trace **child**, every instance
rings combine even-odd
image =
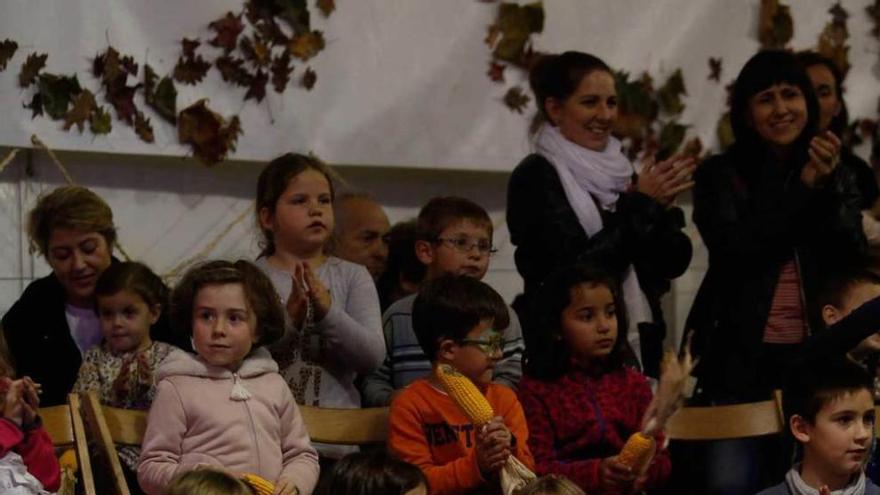
[[[489,423],[478,427],[470,422],[452,398],[448,396],[432,374],[414,381],[399,393],[390,408],[388,449],[405,461],[419,466],[425,474],[431,494],[459,494],[490,485],[497,490],[499,471],[511,454],[532,470],[534,462],[527,444],[529,435],[521,407],[513,390],[492,382],[494,364],[501,358],[502,336],[495,328],[504,328],[508,325],[509,311],[499,295],[487,285],[472,277],[461,275],[444,275],[428,283],[417,296],[413,306],[413,326],[419,344],[426,355],[431,357],[432,365],[449,364],[471,380],[486,397],[497,416]]]
[[[417,467],[393,457],[384,451],[378,450],[371,453],[359,453],[349,454],[334,465],[330,473],[322,479],[314,495],[427,495],[427,481],[421,470]]]
[[[549,475],[539,478],[522,489],[518,495],[585,495],[585,492],[571,481],[564,477],[556,475]]]
[[[197,469],[183,473],[174,478],[168,488],[168,495],[255,495],[250,487],[242,481],[225,472],[211,469]]]
[[[171,319],[176,328],[191,337],[196,356],[177,350],[170,353],[157,372],[157,392],[150,411],[138,471],[138,481],[148,495],[164,495],[170,482],[177,474],[203,466],[220,468],[234,474],[254,473],[276,484],[276,495],[311,494],[318,476],[317,456],[311,445],[300,413],[271,356],[262,346],[276,341],[284,332],[284,315],[271,282],[256,266],[240,259],[235,262],[213,261],[194,267],[185,274],[171,296]]]
[[[860,367],[839,356],[818,361],[804,361],[794,369],[783,392],[783,408],[790,431],[801,448],[800,459],[786,474],[785,482],[763,491],[759,495],[834,493],[860,495],[880,495],[880,489],[866,478],[862,470],[862,463],[868,456],[875,419],[871,379]]]
[[[148,410],[155,396],[155,372],[162,360],[175,348],[168,344],[150,340],[150,329],[158,320],[167,301],[168,290],[159,277],[143,264],[132,262],[115,263],[104,271],[95,286],[96,310],[100,321],[103,338],[102,344],[86,351],[74,389],[75,394],[95,391],[103,404],[124,409]],[[134,484],[140,449],[133,446],[123,446],[118,453],[130,487]]]
[[[376,284],[379,295],[381,308],[383,312],[394,302],[418,291],[418,287],[424,278],[425,272],[425,266],[421,264],[415,254],[416,230],[417,226],[415,218],[407,221],[399,222],[392,227],[387,235],[388,253],[386,268]]]
[[[619,285],[610,275],[591,267],[577,266],[555,272],[543,284],[536,297],[534,315],[539,337],[527,349],[524,377],[520,384],[519,397],[526,414],[530,436],[529,446],[534,454],[538,474],[560,474],[569,478],[588,493],[616,494],[660,487],[670,475],[670,460],[665,449],[658,453],[645,474],[634,473],[615,460],[630,434],[640,430],[643,417],[653,395],[645,376],[623,364],[629,353],[625,332],[626,316]]]
[[[469,200],[456,197],[437,197],[429,201],[420,211],[417,222],[416,257],[426,268],[425,280],[429,281],[446,274],[464,275],[479,280],[485,276],[493,250],[492,243],[493,230],[491,220],[483,208]],[[380,369],[365,378],[363,386],[364,404],[368,406],[387,406],[395,393],[413,381],[431,372],[430,358],[420,349],[413,329],[412,310],[416,294],[398,300],[389,307],[383,318],[387,356]],[[522,335],[519,321],[514,312],[508,308],[510,323],[498,328],[504,340],[503,355],[495,369],[493,380],[515,390],[521,375]]]
[[[270,162],[260,175],[257,190],[257,208],[260,226],[264,235],[265,248],[256,263],[270,278],[287,309],[288,329],[284,339],[272,347],[272,352],[297,402],[315,406],[342,408],[360,408],[360,396],[353,383],[356,374],[372,372],[381,364],[384,354],[378,298],[373,280],[365,267],[325,254],[325,248],[333,228],[333,190],[330,172],[325,165],[313,158],[295,154],[286,154]],[[322,455],[338,459],[355,449],[346,447],[319,446]]]

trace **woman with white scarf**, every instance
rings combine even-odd
[[[621,150],[621,143],[611,135],[618,115],[617,98],[614,75],[609,67],[596,56],[570,51],[561,54],[544,56],[531,68],[530,82],[539,110],[545,121],[535,135],[535,152],[524,159],[513,172],[508,187],[507,220],[512,242],[516,247],[515,262],[525,284],[524,294],[515,305],[523,321],[527,346],[531,335],[542,330],[529,326],[529,308],[535,292],[545,276],[555,269],[578,263],[596,263],[619,274],[629,317],[628,340],[643,371],[650,376],[657,376],[666,326],[660,308],[660,297],[670,289],[669,281],[683,273],[691,261],[692,249],[689,238],[682,232],[684,217],[680,209],[670,206],[677,195],[693,185],[690,178],[695,166],[693,159],[672,159],[658,163],[648,162],[638,174]]]

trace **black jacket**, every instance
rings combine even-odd
[[[66,295],[63,287],[54,275],[50,274],[31,283],[2,319],[2,329],[17,376],[29,376],[42,385],[41,406],[51,406],[67,403],[67,394],[72,391],[82,360],[79,350],[71,335],[65,314]],[[191,348],[188,340],[171,331],[164,307],[162,315],[151,329],[151,338],[165,342],[187,349]]]
[[[648,196],[635,192],[620,195],[614,212],[602,212],[603,229],[591,238],[584,231],[567,199],[562,184],[554,167],[546,158],[538,154],[530,154],[512,172],[508,187],[507,221],[512,243],[516,246],[515,263],[524,281],[524,294],[518,305],[520,312],[529,307],[543,278],[554,270],[580,262],[598,263],[620,277],[631,263],[634,267],[641,287],[651,306],[654,322],[653,328],[640,328],[643,362],[647,374],[656,377],[666,329],[660,305],[660,297],[670,289],[670,280],[684,273],[690,263],[692,252],[690,240],[681,230],[684,225],[683,212],[677,208],[667,209]],[[528,315],[522,315],[527,348],[529,341]]]
[[[821,328],[821,316],[814,298],[821,273],[841,262],[858,258],[865,252],[866,242],[861,228],[860,199],[853,176],[846,167],[838,167],[824,188],[810,189],[801,182],[799,166],[782,167],[768,157],[749,155],[735,146],[722,155],[712,157],[700,166],[695,175],[693,219],[709,252],[709,266],[688,318],[687,329],[694,329],[694,351],[701,358],[695,373],[700,379],[699,391],[708,399],[741,400],[763,399],[767,391],[758,386],[769,378],[759,376],[757,364],[764,348],[763,335],[782,264],[791,259],[797,261],[808,330]]]

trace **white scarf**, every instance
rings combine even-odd
[[[613,211],[620,194],[628,190],[632,182],[633,167],[621,150],[621,142],[612,136],[602,152],[590,150],[566,139],[555,126],[544,124],[537,134],[535,145],[536,151],[549,160],[556,170],[570,205],[587,235],[592,237],[604,227],[596,201],[602,209]],[[623,294],[630,320],[630,327],[627,332],[627,338],[640,363],[642,362],[638,327],[639,322],[653,322],[650,305],[638,282],[633,265],[625,271],[622,283]]]
[[[791,468],[786,475],[785,480],[786,484],[791,492],[795,495],[818,495],[819,491],[809,486],[804,482],[799,473],[800,467],[799,462]],[[866,488],[866,476],[862,470],[857,478],[843,489],[832,491],[830,495],[864,495]]]

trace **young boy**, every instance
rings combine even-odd
[[[479,280],[485,276],[493,250],[492,245],[493,230],[491,220],[483,208],[467,199],[455,197],[432,198],[422,209],[417,220],[417,236],[415,251],[418,260],[426,266],[425,282],[432,280],[446,274],[464,275]],[[365,406],[379,407],[390,405],[393,394],[415,380],[431,373],[429,358],[419,346],[413,331],[412,306],[417,295],[413,294],[392,304],[382,317],[387,350],[385,360],[379,369],[364,378],[362,385],[362,399]],[[503,355],[495,368],[493,381],[515,389],[521,375],[521,360],[523,345],[520,323],[513,310],[508,308],[510,323],[498,328],[504,340]]]
[[[864,475],[862,466],[870,451],[872,434],[875,420],[871,378],[861,367],[843,357],[813,361],[803,361],[792,373],[783,392],[783,408],[792,435],[801,448],[800,462],[792,467],[781,484],[763,491],[758,495],[789,495],[812,494],[880,495],[880,489]]]
[[[528,432],[522,408],[513,391],[507,387],[492,383],[493,369],[501,354],[502,338],[495,328],[508,326],[509,311],[500,296],[486,284],[467,276],[446,274],[428,283],[418,295],[413,306],[412,320],[418,343],[434,364],[448,364],[473,381],[491,405],[496,417],[486,425],[473,425],[432,374],[414,381],[395,398],[390,409],[388,448],[401,459],[417,466],[425,473],[432,494],[463,494],[479,488],[498,489],[497,474],[511,454],[533,470],[534,462],[527,446]]]

